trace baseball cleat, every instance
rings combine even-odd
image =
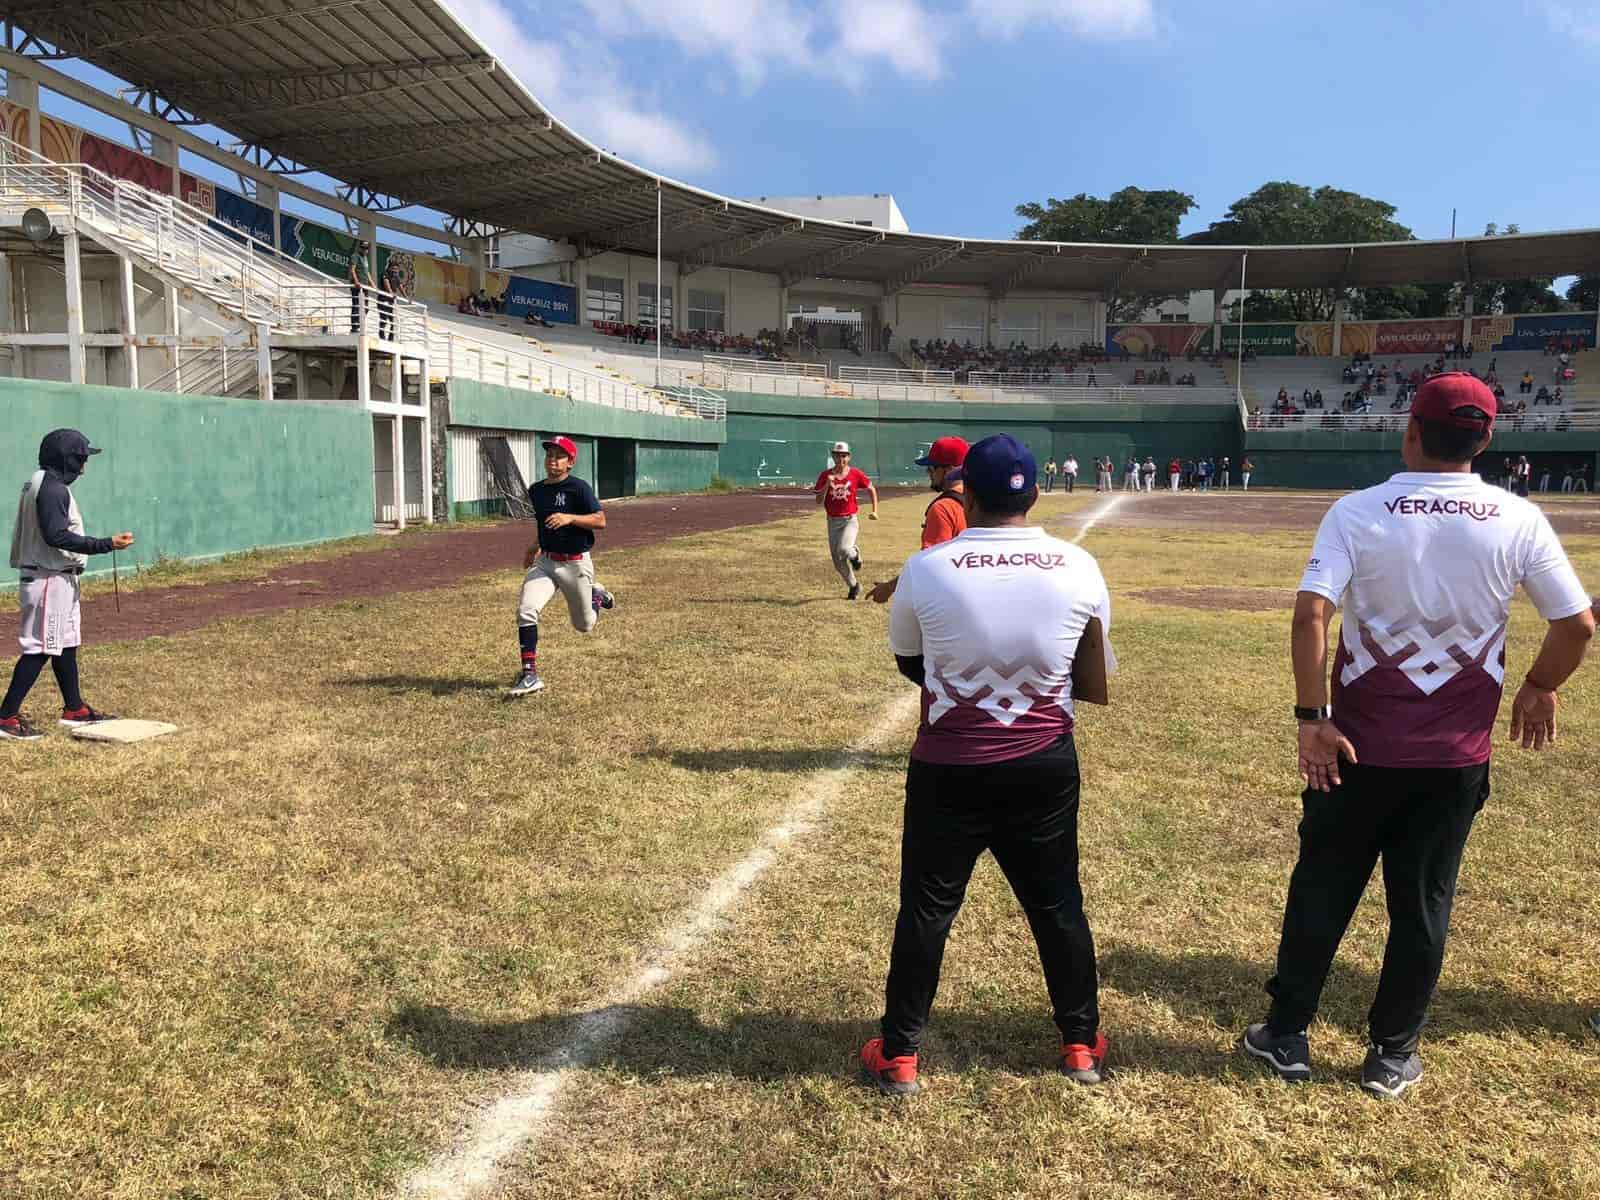
[[[119,719],[115,715],[98,712],[85,703],[80,708],[73,710],[64,710],[59,722],[63,727],[76,728]]]
[[[851,585],[847,593],[847,600],[853,601],[858,598],[860,590],[860,586],[859,583]]]
[[[1265,1062],[1286,1082],[1301,1082],[1311,1079],[1311,1067],[1308,1040],[1304,1033],[1279,1036],[1272,1034],[1265,1023],[1257,1023],[1249,1026],[1240,1040],[1239,1047],[1249,1054]]]
[[[543,691],[545,684],[535,671],[522,671],[509,690],[509,696],[514,697],[520,697]]]
[[[0,740],[32,741],[41,739],[44,735],[24,716],[20,715],[9,718],[0,718]]]
[[[1108,1041],[1102,1033],[1097,1033],[1092,1045],[1079,1043],[1063,1043],[1061,1048],[1060,1071],[1075,1081],[1087,1085],[1096,1085],[1103,1081],[1104,1061],[1108,1053]]]
[[[921,1089],[917,1079],[917,1055],[912,1055],[889,1058],[883,1053],[883,1039],[878,1037],[870,1040],[864,1045],[859,1055],[861,1076],[863,1080],[888,1096],[902,1096],[914,1094]]]
[[[591,600],[594,610],[597,614],[602,610],[612,610],[615,606],[615,596],[608,590],[599,586],[592,588]]]
[[[1363,1064],[1361,1085],[1364,1090],[1380,1098],[1396,1099],[1423,1078],[1422,1060],[1415,1051],[1407,1053],[1390,1053],[1375,1045],[1370,1047]]]

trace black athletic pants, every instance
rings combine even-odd
[[[969,766],[928,764],[912,758],[907,773],[900,899],[881,1027],[888,1057],[916,1053],[937,990],[945,945],[979,855],[990,849],[1022,906],[1036,941],[1057,1025],[1067,1043],[1092,1043],[1099,1026],[1095,950],[1079,884],[1077,823],[1080,780],[1074,744],[1070,735],[1046,750],[1008,762]]]
[[[0,718],[14,717],[18,714],[25,699],[41,673],[48,657],[62,696],[64,709],[73,710],[82,707],[77,660],[77,647],[69,647],[53,657],[43,654],[23,655],[15,665],[9,687],[0,703]]]
[[[1415,1051],[1442,965],[1458,872],[1471,825],[1489,795],[1489,766],[1405,769],[1352,765],[1340,759],[1341,785],[1326,793],[1308,790],[1303,795],[1299,859],[1291,877],[1276,972],[1266,987],[1273,1000],[1267,1024],[1276,1035],[1303,1031],[1313,1019],[1332,960],[1377,862],[1381,857],[1390,929],[1377,990],[1369,1015],[1370,1041],[1393,1053]]]

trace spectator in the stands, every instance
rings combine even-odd
[[[1310,403],[1307,407],[1314,407],[1319,410],[1323,410],[1325,406],[1323,396],[1319,387],[1313,393]]]
[[[411,295],[406,282],[403,256],[391,252],[383,273],[378,300],[379,322],[379,340],[391,340],[395,330],[396,300],[409,300]]]
[[[1534,383],[1534,377],[1531,370],[1525,370],[1519,383],[1519,393],[1529,393],[1533,391]]]
[[[1280,409],[1288,407],[1289,394],[1286,387],[1280,386],[1276,401]]]
[[[1564,390],[1559,384],[1553,392],[1551,403],[1558,407],[1562,406],[1564,399]]]
[[[1554,402],[1552,396],[1547,386],[1541,384],[1537,392],[1534,397],[1533,404],[1536,407],[1542,404]]]
[[[527,324],[545,328],[552,328],[551,323],[541,314],[535,310],[530,309],[525,316],[525,323]]]
[[[370,242],[360,239],[350,257],[348,278],[351,296],[351,333],[359,333],[363,330],[366,305],[365,292],[375,286],[370,258]]]
[[[1309,410],[1313,404],[1313,394],[1311,389],[1308,387],[1303,389],[1302,398],[1302,407]]]

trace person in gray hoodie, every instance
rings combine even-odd
[[[101,452],[78,430],[58,429],[47,434],[40,445],[38,467],[22,489],[11,545],[10,565],[20,571],[20,656],[0,708],[0,740],[36,740],[43,735],[21,713],[21,705],[49,660],[63,699],[61,725],[72,728],[115,719],[86,705],[79,690],[77,649],[81,641],[80,578],[90,556],[128,547],[135,539],[128,531],[107,538],[87,537],[71,485],[84,473],[90,456]]]

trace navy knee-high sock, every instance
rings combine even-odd
[[[43,670],[47,656],[41,653],[22,656],[16,663],[9,687],[0,706],[0,720],[17,716],[24,700]]]
[[[523,625],[518,628],[522,664],[524,669],[530,671],[536,671],[536,653],[538,638],[538,625]]]
[[[84,707],[80,689],[77,655],[77,646],[66,649],[50,661],[57,684],[62,696],[64,708],[73,711]]]

